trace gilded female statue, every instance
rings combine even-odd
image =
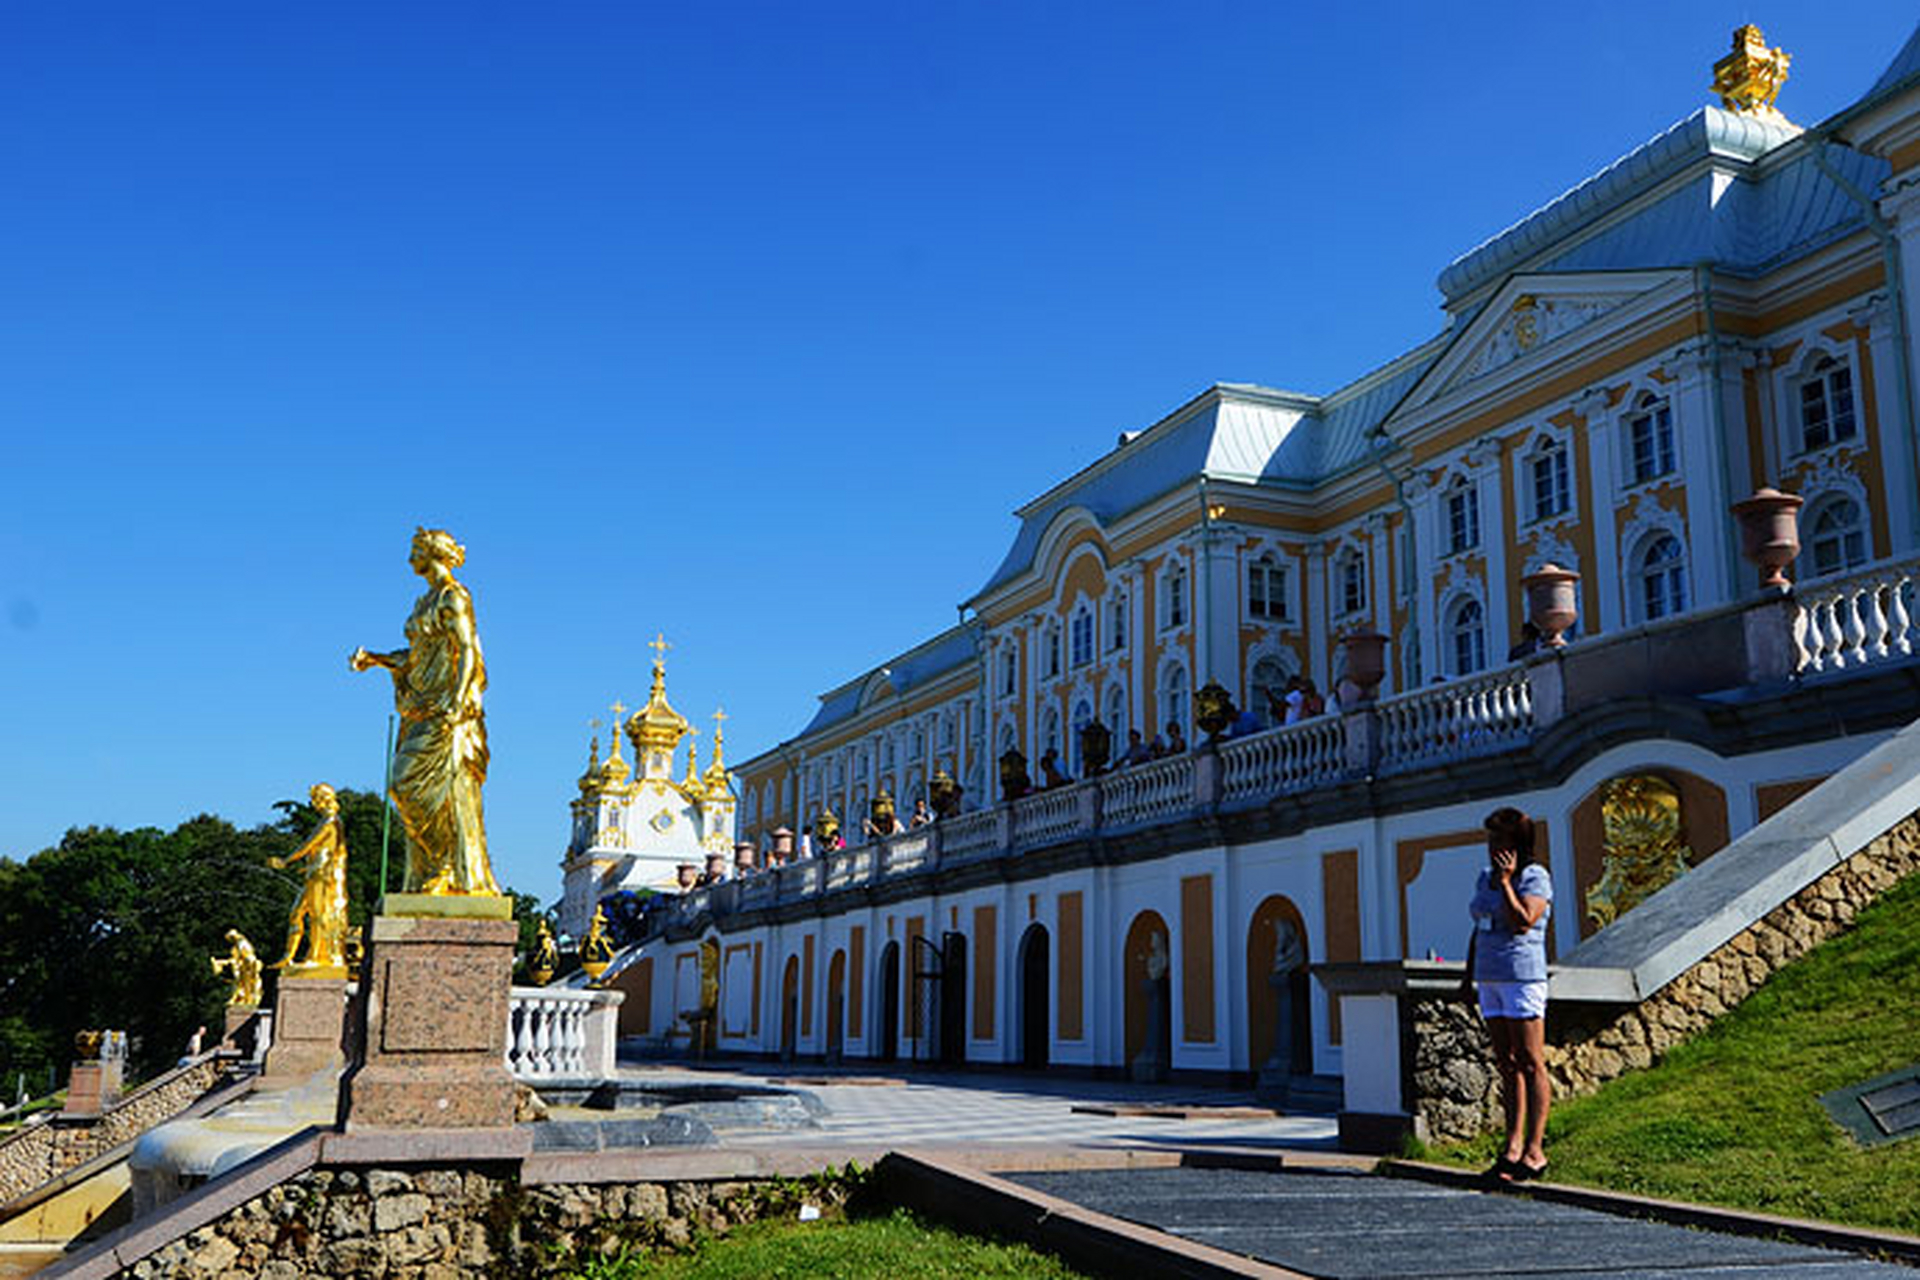
[[[386,654],[357,649],[349,661],[355,672],[378,666],[390,671],[401,728],[395,747],[390,795],[412,844],[408,887],[427,894],[501,896],[490,867],[483,824],[482,791],[489,760],[482,704],[486,676],[471,598],[452,572],[464,563],[464,548],[444,530],[417,529],[411,546],[410,566],[427,581],[427,589],[415,603],[404,630],[409,647]]]
[[[275,967],[313,975],[346,976],[345,940],[348,928],[347,902],[347,847],[336,794],[331,786],[321,782],[310,789],[310,800],[322,819],[305,843],[295,852],[283,858],[268,858],[269,865],[277,869],[308,862],[306,882],[290,915],[288,938],[284,956]],[[303,938],[306,944],[306,960],[295,963]]]
[[[230,944],[227,957],[209,957],[214,974],[226,973],[232,983],[228,1001],[230,1007],[256,1007],[262,1002],[262,966],[249,940],[236,929],[229,929],[224,936]]]

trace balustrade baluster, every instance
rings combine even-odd
[[[1868,588],[1864,596],[1866,608],[1863,621],[1866,631],[1868,661],[1884,660],[1888,655],[1888,621],[1886,611],[1882,604],[1882,594],[1888,589],[1876,584]],[[1899,589],[1897,584],[1890,590],[1897,595]]]
[[[1843,627],[1842,613],[1847,607],[1845,592],[1839,592],[1828,601],[1822,617],[1826,628],[1826,645],[1829,669],[1844,669],[1848,664],[1846,652],[1846,639]]]
[[[1905,599],[1914,579],[1904,574],[1897,577],[1891,589],[1889,606],[1890,650],[1900,656],[1907,656],[1913,651],[1910,634],[1912,619]]]

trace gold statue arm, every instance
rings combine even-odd
[[[459,716],[479,715],[484,667],[481,662],[476,622],[469,595],[462,589],[456,589],[452,594],[446,610],[460,658],[460,667],[452,711]]]
[[[349,662],[352,671],[363,672],[374,667],[379,667],[396,672],[403,669],[409,655],[407,649],[388,653],[371,652],[363,646],[358,648],[350,655]]]
[[[331,849],[334,819],[324,817],[319,826],[301,847],[289,854],[282,857],[269,856],[267,860],[269,866],[275,869],[283,869],[311,859],[322,861]]]

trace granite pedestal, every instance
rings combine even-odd
[[[327,976],[301,976],[284,972],[278,976],[272,1025],[272,1037],[264,1067],[262,1082],[267,1085],[285,1085],[309,1078],[319,1071],[344,1065],[343,1040],[345,1026],[347,978]]]
[[[355,1010],[357,1055],[340,1084],[338,1120],[343,1130],[392,1129],[503,1129],[514,1124],[515,1083],[505,1064],[510,989],[517,930],[509,916],[511,899],[434,899],[398,902],[391,895],[382,907],[425,911],[449,902],[459,915],[379,915],[373,920]]]

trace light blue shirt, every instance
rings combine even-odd
[[[1531,928],[1515,933],[1503,894],[1492,886],[1489,870],[1480,871],[1470,908],[1477,930],[1474,978],[1480,981],[1509,982],[1547,981],[1548,975],[1545,944],[1547,922],[1551,914],[1552,884],[1546,868],[1532,863],[1518,870],[1514,880],[1515,896],[1540,898],[1549,905]]]

